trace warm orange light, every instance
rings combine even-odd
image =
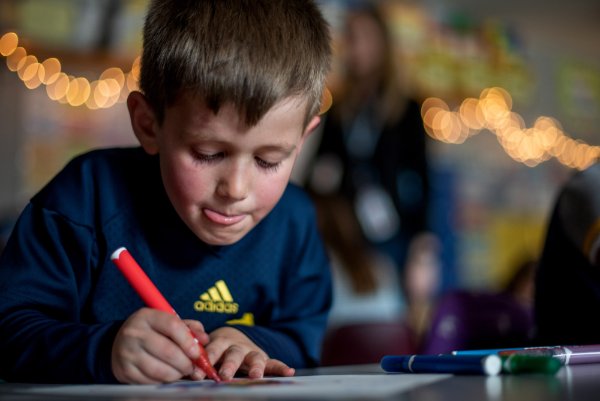
[[[485,124],[485,120],[480,107],[478,100],[473,98],[466,98],[462,103],[459,109],[460,113],[460,117],[463,123],[469,128],[475,130],[480,130],[484,128]]]
[[[25,82],[32,80],[34,77],[37,78],[40,64],[36,61],[33,62],[27,63],[19,70],[19,74],[24,83]]]
[[[62,99],[66,96],[68,89],[69,91],[70,80],[68,76],[63,72],[58,74],[57,79],[51,84],[47,86],[47,93],[49,97],[53,100],[58,101]]]
[[[523,118],[517,113],[512,111],[513,104],[512,97],[504,88],[492,87],[483,90],[478,99],[468,97],[453,112],[443,99],[431,97],[424,100],[421,107],[421,114],[424,128],[428,135],[437,140],[449,143],[462,143],[467,139],[485,129],[496,135],[499,142],[508,155],[515,160],[530,166],[534,166],[554,156],[561,163],[572,168],[583,169],[600,158],[600,146],[595,146],[570,138],[563,130],[558,121],[549,117],[539,117],[531,128],[526,128]],[[33,89],[46,84],[46,93],[51,100],[76,107],[84,105],[90,109],[108,108],[119,102],[123,102],[131,91],[138,90],[140,71],[140,56],[133,60],[129,73],[113,66],[104,70],[98,79],[90,83],[87,78],[69,76],[63,72],[60,61],[56,58],[49,58],[40,64],[34,55],[29,55],[24,47],[19,47],[19,36],[13,32],[8,32],[0,37],[0,55],[6,57],[6,65],[10,71],[16,72],[27,88]],[[327,112],[332,103],[331,92],[327,89],[323,93],[321,113]]]
[[[569,138],[563,131],[558,121],[549,117],[539,117],[531,128],[527,128],[523,119],[518,113],[512,111],[512,98],[504,89],[495,87],[483,90],[479,99],[468,98],[463,101],[456,111],[450,111],[448,106],[443,100],[433,97],[425,99],[421,106],[421,116],[426,133],[434,139],[448,143],[461,144],[469,137],[478,133],[483,129],[487,129],[495,135],[506,153],[515,160],[528,166],[532,167],[554,156],[561,163],[570,167],[581,169],[588,166],[600,157],[600,146],[594,146]]]
[[[44,68],[42,64],[36,62],[28,66],[23,74],[24,76],[23,82],[28,89],[34,89],[40,86],[42,83],[39,77],[40,75],[44,75]]]
[[[42,63],[44,75],[40,75],[40,79],[43,84],[47,85],[51,84],[57,80],[61,71],[61,66],[60,61],[56,58],[48,58]]]
[[[114,79],[121,88],[124,85],[125,79],[124,73],[120,68],[116,67],[112,67],[107,69],[101,74],[100,79]]]
[[[28,55],[20,60],[17,65],[17,70],[16,70],[18,75],[21,80],[25,81],[25,73],[27,69],[30,65],[38,62],[37,58],[33,55]]]
[[[66,96],[68,103],[72,106],[80,106],[86,102],[90,94],[90,86],[89,82],[86,78],[78,77],[80,78],[75,78],[70,81],[69,89],[67,92]]]
[[[139,56],[137,56],[134,60],[132,64],[131,73],[136,81],[139,81],[140,71],[141,57]]]
[[[9,32],[0,37],[0,54],[6,57],[6,62],[10,71],[18,73],[19,77],[27,88],[34,89],[42,85],[46,85],[46,93],[51,100],[77,107],[85,104],[88,108],[95,109],[102,107],[108,108],[116,103],[125,101],[130,92],[137,89],[140,70],[140,56],[136,57],[132,63],[130,72],[126,73],[118,67],[110,67],[103,71],[96,84],[92,85],[85,77],[71,77],[61,72],[62,68],[60,61],[56,58],[49,58],[40,64],[34,55],[28,55],[26,49],[18,46],[19,39],[17,33]]]
[[[8,67],[10,71],[14,72],[17,71],[19,63],[27,56],[27,54],[26,50],[22,47],[18,47],[7,57],[6,62]]]
[[[5,34],[0,38],[0,54],[5,57],[11,55],[16,49],[18,45],[18,37],[16,33],[13,32],[9,32]]]
[[[325,87],[322,96],[321,102],[321,106],[319,112],[320,116],[321,115],[325,113],[329,110],[332,105],[333,101],[333,99],[332,95],[330,91],[327,87]]]
[[[105,81],[95,81],[93,85],[94,90],[93,93],[93,97],[97,108],[103,108],[107,101],[107,95],[104,94],[108,92],[108,89],[104,89],[103,86],[107,86],[106,85]]]
[[[127,88],[129,92],[136,90],[138,90],[138,81],[136,78],[134,73],[132,72],[127,74],[126,82]]]

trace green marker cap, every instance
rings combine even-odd
[[[510,355],[501,356],[502,364],[502,372],[514,374],[529,373],[556,374],[562,365],[560,360],[551,356],[531,355],[527,355],[515,353]]]

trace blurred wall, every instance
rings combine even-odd
[[[0,72],[0,166],[0,214],[7,214],[14,213],[14,210],[22,203],[19,197],[20,187],[22,178],[20,173],[19,160],[21,145],[20,141],[22,137],[20,121],[20,111],[18,99],[22,91],[19,84],[7,70],[2,68]]]

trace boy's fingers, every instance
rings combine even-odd
[[[190,379],[193,380],[198,381],[202,380],[206,378],[206,373],[201,369],[196,366],[195,366],[193,371],[191,375],[190,374]]]
[[[180,379],[183,375],[181,371],[160,359],[149,353],[144,353],[139,355],[135,361],[122,361],[113,368],[114,373],[117,380],[123,383],[142,384],[150,384],[176,380]]]
[[[150,383],[172,382],[180,379],[188,373],[183,373],[177,368],[156,359],[152,361],[143,363],[138,367],[144,377],[142,384],[145,383],[152,384]]]
[[[202,323],[192,320],[184,320],[184,323],[188,326],[189,330],[193,333],[196,338],[202,345],[207,345],[210,340],[209,336],[206,332]]]
[[[177,371],[180,377],[190,374],[194,368],[194,363],[192,358],[182,351],[180,347],[169,339],[164,337],[160,337],[145,347],[147,353],[163,364]],[[151,377],[152,375],[152,365],[149,369]],[[141,369],[146,371],[145,366]],[[155,369],[160,370],[160,368],[156,368]]]
[[[278,360],[274,359],[267,359],[264,371],[264,376],[280,376],[289,377],[294,376],[296,370],[288,366],[284,363]]]
[[[200,354],[200,350],[198,345],[198,341],[195,337],[187,323],[182,321],[179,317],[163,312],[158,312],[161,314],[152,321],[152,325],[154,329],[170,339],[182,350],[188,358],[194,360],[198,358]]]
[[[143,365],[139,359],[135,364],[152,379],[166,380],[157,375],[163,374],[172,375],[168,368],[177,371],[180,377],[191,374],[194,366],[192,360],[199,356],[198,344],[191,333],[189,327],[176,316],[163,312],[143,307],[130,322],[131,329],[125,329],[123,335],[127,336],[131,333],[130,353],[138,354],[140,359],[146,356],[154,357],[155,362],[166,365],[164,369],[150,361]]]
[[[119,364],[114,366],[113,367],[113,373],[118,382],[126,384],[151,384],[148,380],[137,367],[133,364]]]
[[[267,359],[264,354],[255,351],[248,354],[245,359],[247,370],[248,377],[254,379],[263,378],[267,362]]]
[[[222,358],[221,365],[218,372],[219,376],[224,380],[228,380],[232,379],[245,359],[246,353],[241,347],[235,345],[231,345],[223,354]]]
[[[204,326],[203,325],[200,321],[196,320],[188,319],[183,319],[183,321],[192,331],[197,332],[204,332],[205,330]]]
[[[228,341],[224,340],[220,338],[211,337],[210,343],[205,346],[205,349],[209,358],[209,360],[213,365],[217,363],[223,356],[228,349],[232,344]]]

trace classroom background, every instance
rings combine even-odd
[[[518,268],[537,258],[542,246],[549,214],[559,188],[572,173],[589,165],[600,153],[600,3],[595,0],[550,1],[546,0],[381,0],[395,41],[400,68],[398,72],[412,96],[421,103],[421,113],[427,133],[431,196],[429,219],[433,233],[439,240],[438,294],[454,289],[496,291],[505,287]],[[129,92],[135,89],[146,0],[0,0],[0,235],[6,236],[16,215],[32,195],[44,185],[72,156],[93,147],[135,145],[124,100]],[[335,57],[344,14],[354,1],[320,0],[320,4],[333,29]],[[292,178],[301,185],[306,181],[318,135],[310,140]],[[329,84],[335,87],[338,62],[336,58]]]

